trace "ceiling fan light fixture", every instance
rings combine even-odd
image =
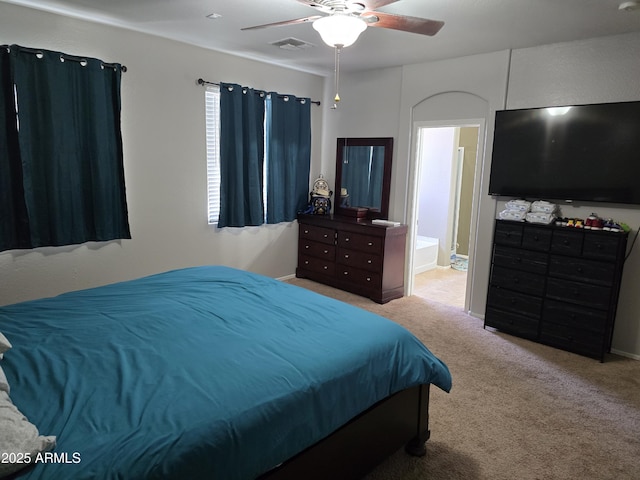
[[[347,47],[351,45],[357,40],[359,36],[367,27],[367,23],[362,19],[353,15],[341,14],[334,14],[313,21],[313,28],[318,31],[323,41],[328,45],[332,47],[340,46]]]

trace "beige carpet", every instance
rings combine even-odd
[[[427,457],[416,458],[399,451],[367,476],[365,480],[474,480],[581,479],[590,480],[613,479],[640,479],[640,362],[610,354],[605,363],[484,329],[481,320],[464,314],[462,309],[412,296],[379,305],[367,299],[296,277],[289,282],[350,303],[382,315],[407,327],[450,367],[454,387],[449,395],[432,387],[430,410],[431,439],[427,443]]]

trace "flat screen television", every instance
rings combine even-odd
[[[603,202],[625,204],[640,204],[640,101],[511,110],[496,111],[489,191],[490,195],[559,201]]]

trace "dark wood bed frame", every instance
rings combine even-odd
[[[426,452],[425,442],[429,439],[430,433],[428,426],[429,385],[420,385],[399,392],[379,402],[319,442],[293,457],[274,469],[260,476],[258,480],[324,480],[328,479],[345,480],[360,479],[380,463],[403,446],[408,453],[415,456],[424,456]]]

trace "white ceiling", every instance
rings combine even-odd
[[[341,71],[354,71],[416,63],[496,51],[640,31],[640,10],[622,12],[617,8],[623,0],[401,0],[378,10],[386,12],[445,21],[445,26],[433,37],[380,28],[368,28],[354,45],[345,49],[341,56]],[[317,11],[294,0],[0,0],[153,34],[212,49],[323,75],[333,75],[334,51],[322,43],[317,32],[308,23],[248,31],[239,30],[245,27],[315,15]],[[279,48],[270,43],[291,37],[313,44],[313,48],[292,51]],[[205,17],[214,12],[222,17],[212,20]]]

